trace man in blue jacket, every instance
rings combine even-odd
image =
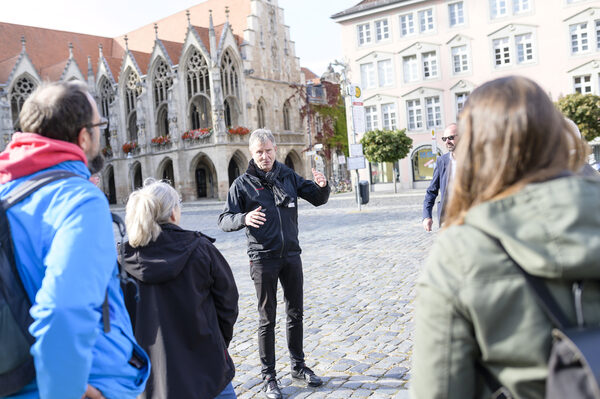
[[[107,200],[103,193],[88,180],[103,167],[103,159],[100,153],[100,130],[107,122],[100,118],[96,104],[82,82],[44,84],[33,93],[24,104],[19,117],[19,123],[23,133],[15,133],[7,148],[0,155],[0,198],[4,198],[21,183],[33,176],[48,170],[64,170],[79,175],[51,182],[8,210],[8,217],[14,243],[16,266],[32,305],[30,312],[34,321],[29,330],[36,342],[31,347],[37,378],[11,398],[78,399],[82,398],[133,399],[143,391],[149,372],[149,362],[146,354],[135,342],[119,283],[112,223]],[[103,328],[102,306],[106,296],[109,304],[109,332]]]
[[[235,180],[230,188],[225,209],[219,217],[219,226],[225,231],[236,231],[245,227],[250,261],[250,271],[257,293],[259,313],[259,328],[258,339],[265,395],[269,399],[279,399],[283,397],[277,383],[275,365],[275,321],[277,302],[277,282],[281,282],[286,303],[287,323],[287,342],[292,364],[291,377],[305,381],[310,386],[320,386],[323,382],[310,368],[306,367],[303,349],[303,276],[298,237],[298,196],[317,206],[324,204],[329,200],[330,188],[323,174],[313,169],[314,182],[304,179],[286,166],[276,161],[276,147],[274,138],[269,130],[259,129],[253,132],[249,140],[249,147],[252,157],[246,172]]]
[[[455,162],[454,153],[455,146],[458,136],[456,123],[452,123],[445,128],[442,137],[442,141],[444,141],[449,152],[438,158],[436,164],[432,180],[427,190],[423,205],[423,218],[422,223],[426,231],[431,231],[433,222],[432,215],[432,211],[439,192],[440,198],[437,207],[438,222],[441,227],[443,216],[443,210],[445,203],[448,185],[451,180],[453,175],[452,168]]]

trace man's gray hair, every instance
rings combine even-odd
[[[270,130],[262,128],[261,129],[257,129],[252,132],[250,137],[249,140],[249,147],[250,147],[256,142],[263,144],[269,141],[274,145],[272,146],[276,146],[275,139],[273,135]]]

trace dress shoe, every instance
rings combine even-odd
[[[308,367],[305,366],[300,368],[292,370],[291,375],[294,379],[302,380],[306,382],[308,386],[312,387],[316,387],[321,386],[323,382],[320,377],[319,377]]]

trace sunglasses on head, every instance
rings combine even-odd
[[[456,136],[454,135],[450,135],[452,136],[443,137],[440,139],[444,142],[446,142],[446,140],[454,140]]]

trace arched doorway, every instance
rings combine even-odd
[[[161,164],[159,168],[159,172],[158,175],[161,176],[161,179],[166,180],[174,187],[175,187],[175,179],[174,174],[173,163],[171,159],[170,158],[166,158]]]
[[[289,167],[290,169],[295,170],[294,165],[294,163],[292,159],[289,154],[286,157],[285,161],[285,165]]]
[[[216,185],[217,180],[216,175],[216,170],[213,163],[207,155],[203,154],[199,154],[192,163],[192,173],[195,178],[196,184],[196,190],[197,198],[216,198],[218,193]]]
[[[241,175],[244,171],[248,161],[247,161],[245,156],[238,149],[233,155],[230,161],[228,166],[228,170],[229,186],[231,186],[236,178]]]
[[[302,163],[301,159],[298,155],[294,150],[291,150],[287,155],[285,159],[284,164],[294,171],[301,171],[303,166]]]
[[[132,176],[132,185],[133,190],[135,190],[142,187],[143,185],[143,181],[142,174],[141,165],[138,161],[133,165]]]
[[[112,165],[109,165],[106,170],[104,180],[104,192],[107,197],[109,204],[117,204],[116,193],[116,188],[114,176],[114,171]]]
[[[413,182],[417,182],[431,180],[433,176],[434,167],[437,159],[432,150],[432,145],[424,145],[415,149],[411,157],[413,173]],[[437,156],[441,156],[441,153],[438,149]]]

